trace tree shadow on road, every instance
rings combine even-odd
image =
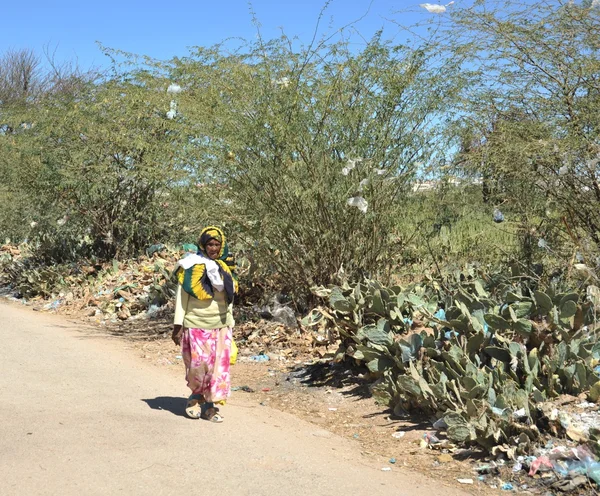
[[[187,398],[180,397],[160,396],[152,399],[142,399],[151,409],[167,411],[175,415],[187,418],[185,414],[185,409],[187,402]]]

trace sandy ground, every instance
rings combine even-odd
[[[29,309],[1,303],[0,311],[0,495],[96,495],[119,494],[152,495],[191,494],[287,495],[291,492],[306,495],[394,495],[467,494],[456,488],[414,472],[400,465],[386,465],[392,470],[383,472],[381,459],[363,454],[356,443],[288,413],[266,406],[247,393],[236,391],[224,411],[226,422],[220,425],[184,418],[182,412],[188,392],[179,370],[157,367],[124,341],[57,316],[33,312]]]

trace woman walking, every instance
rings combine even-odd
[[[214,422],[222,422],[223,418],[216,405],[223,405],[230,393],[230,369],[233,320],[232,309],[234,296],[237,292],[237,283],[232,269],[226,261],[229,257],[225,235],[221,229],[213,226],[203,229],[198,244],[200,249],[196,255],[189,255],[178,262],[175,269],[179,283],[177,287],[173,334],[173,341],[182,348],[182,356],[185,366],[187,383],[192,392],[187,402],[186,413],[190,418],[201,418]]]

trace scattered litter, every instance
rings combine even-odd
[[[480,474],[490,474],[495,470],[497,470],[497,468],[494,464],[494,466],[490,465],[482,465],[484,466],[477,467],[475,470]]]
[[[504,222],[505,218],[503,213],[498,209],[494,209],[493,216],[493,221],[496,223],[500,223]]]
[[[366,213],[368,209],[368,202],[361,196],[355,196],[357,197],[352,197],[347,200],[347,205],[349,206],[358,208],[362,213]]]
[[[269,356],[267,355],[255,355],[248,358],[252,361],[259,362],[265,362],[270,360]]]
[[[345,177],[346,176],[353,170],[360,161],[360,159],[349,159],[347,163],[347,166],[342,169],[342,173]]]
[[[396,459],[392,457],[392,458],[389,459],[389,463],[391,464],[395,464],[396,463]]]
[[[160,312],[161,308],[157,305],[153,304],[152,306],[151,304],[146,313],[146,314],[148,317],[149,318],[154,318],[158,316]]]
[[[452,1],[445,5],[436,4],[432,4],[428,3],[420,4],[420,8],[421,7],[427,10],[428,12],[437,14],[441,14],[446,12],[447,8],[447,6],[451,5],[455,2],[453,1]]]
[[[244,386],[236,386],[231,388],[231,391],[242,391],[250,393],[256,392],[252,388],[246,385]]]
[[[462,484],[472,484],[474,483],[473,479],[457,479],[458,482]]]
[[[565,492],[573,491],[579,487],[588,484],[588,478],[584,475],[577,475],[572,478],[560,480],[552,484],[552,488]]]
[[[148,256],[152,256],[154,253],[158,253],[166,249],[165,245],[161,243],[162,244],[154,244],[147,248],[146,252]]]
[[[272,319],[274,322],[278,322],[285,325],[289,327],[297,327],[298,324],[296,318],[294,311],[290,307],[281,305],[273,309],[272,314]]]
[[[182,89],[180,85],[173,83],[169,85],[167,89],[167,93],[172,94],[177,94],[182,92]]]
[[[513,413],[513,417],[517,419],[523,418],[527,417],[527,413],[525,409],[526,408],[521,408]]]
[[[448,428],[448,426],[442,417],[435,422],[433,424],[433,428],[437,430],[444,430]]]
[[[380,470],[385,471],[391,471],[391,468],[389,467],[384,467]]]
[[[337,411],[337,408],[330,408],[332,407],[328,408],[328,410],[333,412]]]
[[[504,483],[501,487],[502,490],[506,491],[510,491],[514,490],[514,486],[511,483],[507,482],[508,483]]]
[[[436,444],[440,443],[440,441],[433,432],[428,432],[423,435],[423,439],[425,440],[427,444]]]
[[[393,437],[397,439],[403,438],[405,436],[406,432],[402,431],[397,431],[392,434],[392,438]]]
[[[444,309],[443,308],[439,308],[434,315],[434,317],[440,320],[446,320],[446,314]]]
[[[539,470],[544,469],[552,469],[552,464],[548,457],[542,456],[533,461],[530,467],[529,475],[534,476]]]
[[[176,355],[176,357],[174,358],[181,360],[182,359],[182,355]]]

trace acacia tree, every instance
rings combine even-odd
[[[447,83],[453,69],[450,65],[432,67],[433,54],[425,48],[414,50],[385,43],[378,36],[356,54],[343,42],[296,48],[288,38],[246,45],[231,54],[218,47],[196,50],[189,58],[172,61],[171,77],[185,88],[180,103],[180,118],[194,136],[197,146],[190,150],[190,163],[196,163],[221,200],[214,218],[229,224],[259,259],[270,261],[266,266],[282,275],[287,289],[302,293],[312,285],[331,283],[341,272],[353,278],[361,274],[382,275],[393,265],[402,249],[397,228],[398,205],[416,171],[435,154],[432,127],[457,88]]]
[[[519,215],[533,219],[529,224],[545,222],[549,229],[562,232],[563,237],[583,250],[588,239],[600,247],[600,195],[599,180],[600,140],[599,125],[600,91],[600,10],[589,2],[540,1],[533,4],[524,4],[511,0],[502,2],[477,2],[471,7],[451,11],[442,23],[448,53],[466,55],[464,70],[471,80],[463,95],[459,126],[468,136],[469,146],[463,150],[459,162],[463,171],[484,177],[506,205]]]
[[[84,256],[96,256],[104,259],[135,254],[152,243],[166,241],[182,220],[178,217],[171,193],[188,185],[181,155],[188,140],[187,135],[181,133],[177,121],[168,117],[171,96],[164,81],[153,78],[146,78],[141,74],[116,74],[112,77],[62,86],[74,91],[49,91],[37,99],[36,104],[7,115],[13,128],[19,122],[27,122],[27,126],[0,137],[0,144],[6,152],[0,162],[7,175],[10,191],[24,195],[23,200],[36,205],[26,211],[27,223],[33,223],[28,236],[39,244],[47,260],[59,261]]]

